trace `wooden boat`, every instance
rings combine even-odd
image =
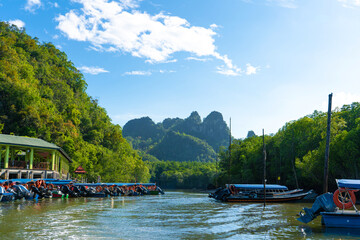
[[[344,228],[360,228],[360,213],[357,209],[355,205],[356,199],[354,192],[360,190],[360,180],[346,179],[339,179],[341,180],[336,180],[338,188],[334,193],[327,193],[322,195],[317,198],[313,205],[311,209],[305,208],[299,213],[300,217],[299,216],[298,220],[304,223],[308,223],[320,215],[322,216],[322,224],[327,227]],[[345,210],[351,208],[354,210]]]
[[[287,202],[300,200],[309,195],[313,193],[313,191],[304,192],[303,189],[299,189],[289,190],[286,186],[273,184],[266,184],[265,189],[265,197],[264,194],[264,185],[260,184],[226,184],[225,188],[217,189],[215,193],[209,195],[209,197],[219,200],[227,202],[264,202],[264,197],[266,198],[266,202]]]

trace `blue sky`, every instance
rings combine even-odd
[[[232,117],[232,133],[237,138],[245,137],[249,129],[260,135],[263,127],[266,133],[274,133],[288,121],[295,120],[316,110],[326,111],[328,94],[333,92],[334,107],[360,100],[360,1],[356,0],[174,0],[122,0],[118,1],[98,0],[49,1],[43,0],[0,0],[0,19],[25,28],[27,33],[43,42],[51,42],[67,54],[69,58],[83,73],[88,84],[87,94],[99,100],[100,105],[104,107],[114,122],[122,126],[131,119],[149,115],[156,123],[168,117],[187,118],[193,110],[198,112],[203,119],[213,110],[221,112],[228,123]]]

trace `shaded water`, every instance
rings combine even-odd
[[[63,199],[48,199],[37,202],[29,201],[20,201],[0,204],[0,239],[7,239],[290,239],[333,239],[344,238],[353,239],[360,238],[360,233],[349,230],[342,231],[323,228],[320,222],[320,218],[307,225],[299,223],[296,219],[296,214],[305,206],[311,207],[311,204],[298,203],[286,204],[268,204],[264,211],[263,204],[223,203],[208,198],[206,194],[183,192],[168,192],[162,196],[124,197],[107,198],[103,199],[91,198]]]

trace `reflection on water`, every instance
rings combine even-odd
[[[332,229],[321,228],[320,218],[307,225],[302,224],[296,220],[296,214],[305,206],[310,207],[311,204],[270,204],[263,208],[263,204],[223,203],[207,198],[207,194],[180,192],[168,192],[162,196],[126,197],[105,198],[51,199],[41,200],[37,202],[29,201],[22,201],[0,204],[0,233],[1,239],[148,239],[290,239],[305,239],[312,238],[321,239],[356,238],[360,236],[359,231]]]

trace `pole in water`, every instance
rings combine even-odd
[[[215,165],[216,169],[215,182],[215,188],[219,187],[218,186],[218,153],[216,153],[216,167]]]
[[[230,120],[230,128],[229,143],[229,185],[231,182],[231,146],[232,142],[231,135],[231,117]]]
[[[323,193],[327,193],[328,191],[328,180],[329,168],[328,170],[329,160],[330,143],[331,117],[331,113],[332,97],[333,93],[329,94],[328,112],[327,125],[327,129],[326,144],[325,155],[324,174],[324,178]]]
[[[263,178],[264,190],[264,208],[266,205],[266,148],[264,134],[264,129],[262,130],[263,134],[263,145],[264,161],[264,174]]]

